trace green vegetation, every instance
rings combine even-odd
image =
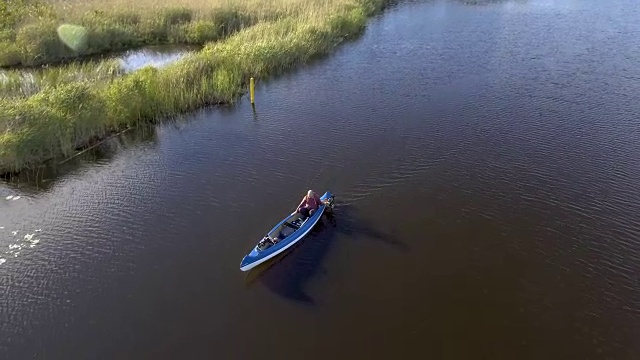
[[[80,63],[72,63],[63,66],[51,67],[29,71],[15,70],[0,71],[0,97],[5,98],[18,98],[31,96],[46,88],[53,88],[75,82],[103,82],[114,79],[124,73],[119,60],[106,60],[108,61]]]
[[[287,6],[296,5],[295,1],[260,2],[253,0],[242,0],[232,3],[215,0],[179,3],[182,0],[173,0],[168,4],[158,6],[156,1],[90,0],[3,0],[0,4],[0,67],[20,65],[30,66],[55,63],[67,59],[134,48],[146,45],[171,44],[190,44],[199,45],[218,40],[261,21],[271,21],[300,12],[300,8]],[[297,5],[304,5],[299,0]]]
[[[79,148],[107,135],[138,124],[142,121],[151,121],[176,114],[209,104],[231,102],[244,91],[249,77],[264,78],[278,74],[292,67],[329,52],[342,41],[361,32],[365,25],[368,17],[381,9],[386,0],[331,0],[319,4],[311,0],[292,0],[283,5],[286,0],[273,0],[281,6],[278,10],[296,4],[290,15],[262,21],[231,36],[223,41],[209,44],[200,52],[159,70],[148,67],[134,73],[116,77],[107,77],[101,82],[79,80],[44,88],[34,96],[0,100],[0,172],[15,171],[49,159],[70,156]]]

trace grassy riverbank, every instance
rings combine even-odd
[[[132,1],[120,0],[4,0],[0,5],[0,67],[23,65],[29,66],[54,63],[67,59],[95,54],[113,52],[147,45],[168,44],[202,44],[220,39],[259,22],[275,20],[283,17],[295,15],[302,10],[294,5],[300,1],[283,0],[260,2],[256,0],[225,1],[221,0],[174,0],[159,2],[151,0]]]
[[[304,63],[314,57],[326,54],[346,38],[356,35],[364,28],[368,17],[383,8],[386,0],[332,0],[319,3],[312,0],[274,0],[270,3],[263,3],[262,14],[269,13],[264,6],[272,4],[275,13],[285,10],[277,18],[258,21],[255,25],[240,31],[223,41],[209,44],[200,52],[160,70],[149,68],[97,84],[93,81],[79,81],[44,89],[31,97],[16,99],[0,98],[0,172],[14,171],[40,163],[45,159],[68,157],[77,149],[109,134],[137,124],[141,121],[150,121],[214,103],[229,102],[245,91],[247,81],[250,76],[262,78],[280,73],[298,64]]]
[[[114,79],[124,74],[124,70],[121,64],[117,59],[96,62],[76,63],[72,63],[60,66],[37,69],[33,69],[29,71],[15,70],[0,70],[0,98],[23,98],[31,96],[47,88],[54,88],[69,83],[86,81],[97,82],[103,82]]]

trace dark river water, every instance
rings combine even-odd
[[[333,56],[257,87],[255,112],[245,97],[233,108],[205,109],[155,127],[128,133],[38,181],[25,178],[0,185],[0,359],[327,359],[338,358],[527,359],[640,359],[640,5],[634,0],[609,1],[567,0],[467,2],[457,1],[401,2],[373,20],[362,37],[341,47]],[[335,214],[326,218],[296,247],[268,265],[247,273],[239,271],[240,260],[274,224],[292,211],[308,188],[336,193]]]

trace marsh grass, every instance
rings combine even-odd
[[[5,98],[17,98],[28,97],[36,94],[46,88],[53,88],[76,82],[103,82],[111,80],[123,75],[124,71],[119,60],[104,60],[106,61],[80,63],[76,62],[60,66],[29,70],[0,70],[0,97]]]
[[[224,38],[240,30],[260,22],[295,16],[314,4],[309,0],[269,0],[265,1],[249,0],[230,1],[220,0],[199,1],[175,0],[160,2],[149,0],[136,1],[112,0],[3,0],[0,10],[0,52],[0,66],[4,67],[20,65],[30,66],[55,63],[66,59],[130,49],[145,45],[178,44],[200,45]]]
[[[33,96],[15,99],[0,98],[0,173],[19,170],[52,158],[64,158],[72,155],[80,148],[102,137],[145,122],[153,121],[210,104],[231,103],[245,90],[249,77],[264,79],[281,73],[297,65],[328,53],[341,42],[360,33],[366,24],[367,17],[383,8],[386,0],[333,0],[319,3],[308,0],[298,0],[299,7],[289,15],[259,22],[232,35],[225,40],[209,44],[201,51],[161,69],[147,67],[133,73],[107,79],[101,83],[81,79],[69,82],[55,81],[56,85],[44,86]],[[286,11],[286,6],[275,9]],[[292,0],[283,3],[291,4]]]

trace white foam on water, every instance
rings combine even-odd
[[[6,262],[6,259],[2,258],[0,258],[0,265],[1,265]]]
[[[14,196],[12,200],[14,201],[17,200],[21,198],[20,196],[15,196],[15,198]]]
[[[20,232],[17,230],[16,231],[12,231],[12,233],[14,236],[18,234],[16,233]]]
[[[41,232],[42,230],[41,229],[37,229],[37,230],[34,231],[36,232]]]
[[[10,195],[8,196],[4,199],[9,200],[13,199],[13,195]]]
[[[25,241],[29,242],[31,245],[28,247],[32,248],[41,241],[38,239],[36,239],[32,240],[30,239]]]
[[[19,251],[15,253],[14,252],[14,257],[17,257],[19,255],[20,251]]]
[[[29,243],[29,248],[34,248],[40,241],[40,239],[33,239],[35,233],[33,234],[26,234],[23,239],[19,238],[16,239],[16,242],[24,241],[22,244],[9,244],[9,251],[4,252],[7,254],[12,254],[16,257],[21,250],[26,249],[27,245],[26,243]],[[13,231],[14,235],[19,231]]]
[[[0,230],[4,229],[4,226],[0,226]]]

